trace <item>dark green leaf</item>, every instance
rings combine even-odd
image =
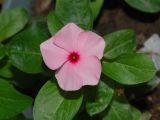
[[[18,115],[8,119],[4,119],[7,120],[26,120],[24,116],[25,115],[20,114]]]
[[[144,12],[155,13],[160,11],[160,0],[125,0],[129,5],[139,10]]]
[[[112,102],[110,106],[110,109],[107,111],[106,109],[106,113],[103,119],[101,120],[133,120],[132,117],[132,113],[131,108],[129,104],[125,98],[121,96],[116,96]]]
[[[16,35],[11,41],[11,43],[9,47],[9,57],[11,61],[12,64],[16,67],[24,72],[29,73],[38,73],[43,71],[42,60],[41,54],[40,51],[40,44],[44,41],[48,39],[49,35],[49,33],[47,29],[46,31],[47,25],[41,22],[36,22],[32,24],[31,25],[28,29],[27,29]]]
[[[6,64],[1,67],[0,68],[0,76],[6,78],[12,78],[13,77],[13,73],[11,72],[10,67],[11,66],[10,62],[7,62]]]
[[[5,49],[4,45],[0,44],[0,60],[4,57],[6,52]]]
[[[9,119],[5,119],[6,120],[34,120],[32,119],[24,118],[26,117],[22,114],[20,114],[16,116]],[[3,119],[3,120],[4,120],[4,119]]]
[[[93,18],[89,3],[89,0],[56,0],[56,8],[55,12],[60,21],[64,24],[71,23],[69,22],[73,22],[75,23],[83,28],[87,29],[91,29],[93,25]]]
[[[29,97],[22,94],[15,89],[8,81],[0,79],[0,119],[8,119],[22,112],[23,111],[32,104],[32,98]]]
[[[35,94],[33,93],[35,92],[40,89],[40,88],[44,83],[45,81],[46,83],[46,77],[41,74],[28,74],[23,72],[18,69],[16,69],[16,68],[12,66],[11,69],[14,76],[13,77],[13,81],[18,88],[26,89],[30,89],[34,88],[34,92],[31,94]],[[53,75],[52,76],[53,78]]]
[[[100,82],[97,88],[96,89],[95,87],[96,91],[91,91],[93,92],[95,97],[94,100],[95,101],[91,101],[87,102],[87,111],[90,115],[91,116],[95,115],[96,114],[101,112],[106,109],[110,102],[112,98],[114,91],[112,87],[114,86],[112,85],[111,84],[107,79],[107,83],[105,83],[102,81]]]
[[[96,19],[100,11],[103,4],[104,0],[90,0],[90,4],[92,12],[94,19]]]
[[[131,54],[125,54],[116,59],[115,61],[111,62],[103,62],[103,73],[111,78],[116,81],[122,84],[125,84],[130,85],[142,83],[146,82],[150,80],[154,77],[155,73],[156,72],[155,67],[152,61],[148,56],[144,54],[133,53]]]
[[[51,34],[54,35],[59,29],[63,27],[63,23],[59,20],[55,13],[56,12],[50,12],[48,16],[48,22],[47,20],[48,24],[48,27]]]
[[[134,31],[129,29],[124,29],[126,30],[122,30],[115,32],[112,33],[107,35],[104,37],[106,42],[106,46],[105,50],[104,57],[108,59],[112,59],[117,57],[122,54],[127,53],[133,52],[133,51],[136,47],[136,36]]]
[[[152,91],[159,85],[160,81],[159,79],[158,81],[158,77],[154,77],[153,79],[148,82],[142,84],[131,86],[126,86],[125,89],[125,94],[127,95],[129,99],[133,100],[141,98],[148,93],[150,93]]]
[[[42,88],[38,94],[38,95],[36,98],[34,106],[34,120],[72,120],[75,115],[78,111],[81,105],[83,98],[81,94],[76,92],[72,93],[69,92],[65,93],[59,90],[56,83],[52,81],[48,81]]]
[[[28,21],[28,16],[27,12],[23,9],[20,9],[16,8],[18,9],[7,10],[3,11],[0,15],[0,41],[2,41],[10,37],[15,34],[19,31],[25,26]]]

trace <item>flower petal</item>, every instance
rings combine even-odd
[[[70,23],[68,24],[61,29],[55,36],[53,40],[54,44],[55,44],[60,47],[70,52],[71,51],[75,50],[76,52],[77,48],[77,40],[79,35],[83,30],[73,23]]]
[[[103,38],[96,34],[92,32],[83,32],[79,35],[78,44],[78,49],[82,55],[89,56],[95,56],[99,58],[100,60],[103,56],[104,49],[105,47],[105,43]]]
[[[43,58],[45,63],[48,67],[49,68],[53,70],[54,70],[62,66],[64,63],[65,61],[66,63],[67,59],[68,52],[63,49],[58,47],[53,44],[52,38],[42,43],[40,46],[41,51],[42,55]]]
[[[98,58],[96,57],[85,57],[87,58],[82,58],[80,62],[76,65],[76,70],[78,74],[79,74],[83,81],[83,85],[97,85],[99,81],[101,73],[101,64]]]
[[[55,75],[58,81],[59,86],[64,90],[67,91],[73,91],[78,90],[82,87],[83,83],[82,85],[82,80],[78,73],[76,71],[76,66],[71,63],[69,61],[67,62],[57,71]]]

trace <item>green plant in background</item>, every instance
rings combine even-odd
[[[129,4],[131,6],[143,12],[154,13],[160,12],[160,0],[125,0],[125,2]]]
[[[98,15],[103,4],[103,0],[56,0],[55,9],[49,13],[47,18],[41,19],[38,18],[30,19],[25,9],[18,8],[9,10],[4,10],[0,15],[0,79],[0,119],[5,120],[28,120],[22,114],[27,108],[33,105],[33,116],[34,120],[70,120],[74,119],[77,120],[81,118],[81,114],[87,112],[92,117],[98,117],[103,120],[141,120],[144,116],[139,110],[130,104],[128,99],[124,93],[125,87],[133,86],[141,83],[146,84],[151,81],[155,75],[156,71],[154,64],[148,55],[136,52],[136,35],[134,31],[130,29],[124,29],[105,35],[104,37],[106,44],[104,55],[102,62],[102,72],[99,85],[97,86],[89,87],[87,86],[76,92],[65,92],[60,89],[57,84],[54,77],[54,71],[51,71],[44,65],[40,51],[40,44],[54,34],[69,22],[73,22],[85,30],[93,30],[94,22]],[[159,0],[124,0],[130,5],[142,11],[149,12],[159,12],[160,6]],[[28,89],[33,92],[27,96],[21,93],[21,91]]]

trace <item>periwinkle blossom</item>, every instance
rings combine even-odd
[[[69,23],[66,25],[52,37],[48,40],[44,42],[40,45],[41,52],[45,63],[51,70],[57,70],[55,74],[55,76],[57,80],[59,85],[63,90],[68,91],[72,91],[79,90],[82,86],[87,85],[97,85],[100,79],[101,71],[101,63],[100,61],[103,56],[103,52],[105,47],[105,44],[104,39],[95,33],[90,31],[86,31],[80,28],[76,25],[73,23]]]

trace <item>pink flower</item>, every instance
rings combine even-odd
[[[64,90],[68,91],[72,91],[80,89],[82,86],[87,85],[97,85],[99,81],[101,72],[101,65],[100,60],[103,56],[103,53],[105,45],[103,38],[94,33],[90,31],[85,31],[83,30],[73,23],[69,23],[60,30],[56,35],[52,37],[48,40],[44,42],[40,45],[42,55],[45,63],[48,67],[49,68],[53,70],[57,70],[55,76],[57,78],[59,86]]]

